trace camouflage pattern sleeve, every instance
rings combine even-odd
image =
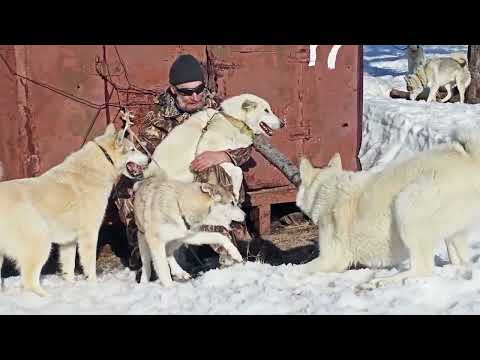
[[[173,125],[171,119],[160,117],[162,116],[157,116],[150,121],[146,122],[139,132],[139,138],[146,147],[152,155],[156,148],[159,144],[168,134],[173,128]]]
[[[233,164],[240,167],[244,164],[250,159],[253,148],[253,145],[248,146],[250,147],[236,149],[234,150],[229,150],[225,151],[226,153],[230,158]]]

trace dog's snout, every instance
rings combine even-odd
[[[286,125],[286,121],[283,119],[279,118],[280,126],[280,128],[282,128]]]

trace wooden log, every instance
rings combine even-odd
[[[392,89],[389,94],[391,98],[402,98],[408,100],[410,100],[410,94],[408,91],[404,91],[396,89]],[[452,89],[452,98],[447,102],[459,102],[460,99],[459,94],[457,88]],[[445,88],[441,87],[438,92],[436,97],[437,103],[447,95],[447,92]],[[428,91],[422,93],[414,100],[426,100],[428,96]]]
[[[273,165],[279,169],[287,178],[290,182],[298,188],[301,182],[299,169],[294,165],[292,161],[279,151],[269,142],[266,136],[262,135],[256,135],[253,141],[254,148],[266,158]]]
[[[410,94],[408,91],[404,91],[396,89],[392,89],[389,94],[391,98],[401,98],[405,99],[410,100]]]

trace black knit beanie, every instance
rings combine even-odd
[[[189,82],[198,81],[204,81],[204,77],[201,66],[199,62],[196,58],[188,54],[180,55],[171,66],[169,74],[169,80],[171,85],[176,85]]]

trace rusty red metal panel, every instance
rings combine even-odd
[[[31,155],[37,160],[33,168],[30,176],[39,175],[60,162],[70,153],[79,148],[91,122],[98,110],[86,106],[43,87],[29,83],[27,103],[31,115],[30,124],[30,130],[32,141]],[[22,59],[23,64],[23,72],[26,76],[97,104],[103,104],[105,100],[103,81],[95,74],[95,57],[102,54],[102,46],[79,46],[37,45],[35,46],[25,46]],[[106,122],[100,118],[97,121],[90,138],[104,130]]]
[[[309,135],[305,138],[303,153],[310,158],[316,166],[324,166],[335,152],[340,152],[344,168],[353,170],[358,168],[357,155],[360,144],[361,126],[362,103],[361,60],[361,46],[350,45],[341,47],[337,55],[335,70],[327,69],[327,58],[332,46],[322,46],[317,47],[317,61],[315,66],[304,67],[302,75],[303,89],[302,113],[305,123],[309,130]]]
[[[1,111],[0,126],[0,160],[3,164],[4,174],[4,179],[8,180],[25,177],[28,171],[25,165],[25,161],[28,151],[26,146],[27,141],[26,130],[28,126],[20,114],[23,105],[19,101],[19,90],[22,91],[22,85],[10,72],[7,66],[2,62],[0,65],[0,80],[2,85],[0,88],[0,107]],[[14,45],[1,45],[0,52],[12,71],[16,71],[16,54]]]
[[[194,45],[190,46],[182,45],[150,45],[146,46],[140,45],[122,45],[116,46],[106,45],[106,55],[111,69],[116,75],[115,80],[122,86],[129,85],[123,75],[122,60],[127,69],[130,82],[143,88],[163,90],[169,85],[168,78],[168,73],[171,65],[177,56],[183,53],[189,53],[196,57],[201,63],[206,64],[206,58],[205,45]]]

